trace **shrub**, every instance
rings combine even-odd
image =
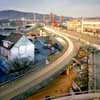
[[[14,71],[12,72],[20,71],[33,66],[34,64],[34,62],[33,61],[28,59],[29,58],[25,58],[19,59],[18,58],[14,59],[14,60],[9,62],[9,63],[11,67],[10,66],[11,70],[10,68],[11,72]]]

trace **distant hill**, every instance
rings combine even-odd
[[[25,12],[13,10],[2,10],[4,11],[0,11],[0,19],[19,19],[23,17],[28,18],[33,18],[34,14],[36,17],[36,18],[41,19],[43,19],[43,16],[48,16],[48,14],[41,14],[37,13]],[[72,17],[64,17],[65,20],[68,20]],[[58,19],[58,16],[56,16],[56,19]]]

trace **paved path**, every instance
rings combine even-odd
[[[26,91],[30,88],[31,88],[47,79],[53,75],[60,70],[67,64],[69,63],[74,55],[76,55],[76,52],[74,52],[74,46],[72,42],[69,38],[66,37],[68,36],[63,36],[61,33],[61,36],[58,32],[59,37],[60,36],[67,40],[69,46],[66,52],[59,58],[51,64],[38,71],[34,73],[35,72],[32,72],[28,74],[26,74],[22,77],[21,78],[14,81],[5,85],[0,87],[0,100],[9,100],[13,97]],[[53,31],[54,30],[46,29],[49,31]],[[55,30],[53,33],[56,34]]]

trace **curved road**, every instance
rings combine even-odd
[[[36,72],[32,72],[28,74],[26,74],[22,77],[21,78],[11,82],[5,85],[0,87],[0,100],[9,100],[13,97],[22,93],[42,82],[50,77],[60,70],[67,64],[69,63],[74,55],[76,55],[76,53],[74,51],[74,46],[72,41],[63,34],[63,35],[61,34],[57,34],[62,37],[67,41],[69,46],[67,50],[62,56],[52,63],[53,64],[48,65],[42,69]],[[48,28],[44,27],[47,30],[54,33],[55,35],[56,33],[56,32]]]

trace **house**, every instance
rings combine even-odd
[[[12,33],[8,36],[0,36],[0,55],[8,59],[8,60],[12,60],[18,58],[19,59],[24,58],[28,58],[30,60],[34,61],[34,51],[35,47],[33,43],[28,39],[27,38],[27,37],[21,34],[16,33]]]

